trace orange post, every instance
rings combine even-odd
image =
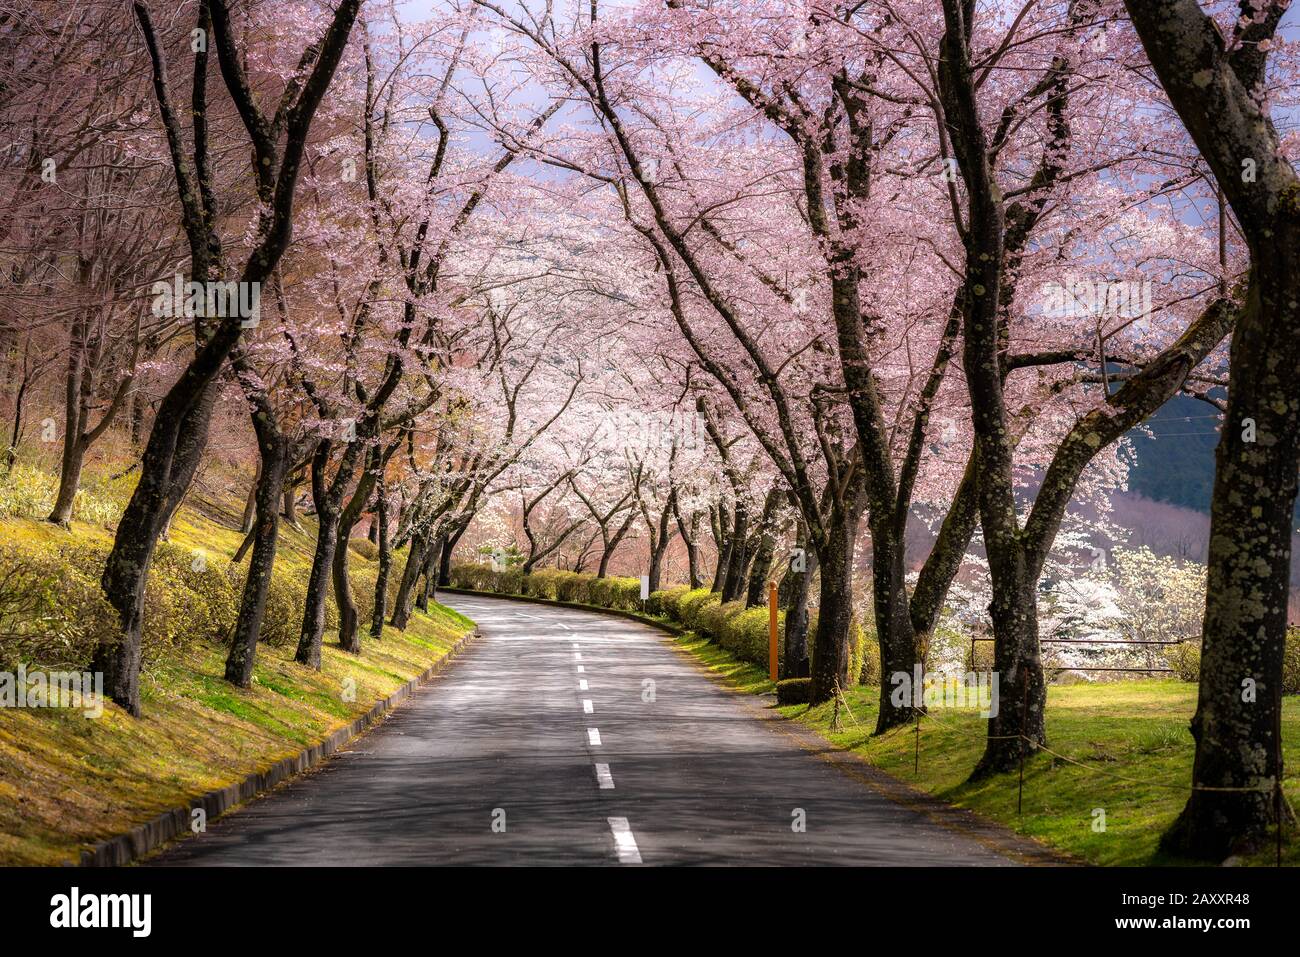
[[[774,581],[769,584],[769,665],[770,679],[775,682],[778,677],[778,584]]]

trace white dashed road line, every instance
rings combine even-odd
[[[620,863],[631,864],[641,864],[642,860],[633,834],[626,818],[610,816],[607,820],[614,839],[616,852]],[[599,790],[611,790],[615,787],[609,763],[595,763],[595,772]],[[587,729],[588,744],[593,747],[602,745],[599,729],[593,727]],[[583,699],[583,709],[586,714],[595,713],[592,699]],[[578,649],[579,645],[576,641],[572,643],[575,661],[582,662],[582,656]],[[589,691],[587,679],[579,679],[579,691]],[[581,663],[576,666],[577,673],[585,673],[585,668]]]
[[[623,817],[609,817],[607,820],[614,838],[616,849],[620,863],[633,864],[641,864],[642,860],[634,837],[627,819]]]

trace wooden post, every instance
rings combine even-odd
[[[774,581],[769,583],[768,603],[769,607],[769,678],[774,682],[778,680],[778,584]]]

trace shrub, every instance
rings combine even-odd
[[[360,569],[350,569],[349,576],[352,598],[358,614],[358,630],[363,635],[368,635],[370,624],[374,614],[375,594],[378,578],[378,570]]]
[[[274,573],[267,592],[266,604],[259,641],[275,647],[280,647],[297,642],[300,632],[307,591],[306,582],[295,575]]]
[[[349,539],[349,548],[360,557],[372,562],[377,562],[379,555],[379,548],[377,544],[373,543],[364,537],[351,536]]]
[[[528,575],[524,585],[527,594],[534,597],[555,600],[559,598],[560,586],[561,582],[570,577],[576,577],[574,572],[551,568],[536,569]]]
[[[603,607],[608,607],[612,604],[614,590],[611,579],[593,577],[587,584],[587,603]]]
[[[149,576],[159,578],[168,594],[180,599],[172,602],[172,616],[168,621],[168,640],[174,646],[192,638],[215,644],[227,643],[238,614],[243,577],[239,570],[223,558],[168,543],[158,543]]]
[[[53,509],[58,487],[58,475],[44,470],[19,463],[14,466],[0,483],[0,515],[28,518],[40,520],[46,518]],[[72,514],[73,519],[107,527],[114,525],[120,518],[124,509],[124,501],[119,501],[121,494],[103,483],[87,484],[83,477],[83,483],[74,496]]]
[[[1180,644],[1169,646],[1165,656],[1168,665],[1175,673],[1180,680],[1194,683],[1199,681],[1201,650],[1199,642],[1185,642]]]
[[[779,705],[806,704],[810,700],[811,678],[792,678],[776,682],[777,700]]]
[[[587,603],[603,607],[629,611],[641,611],[640,582],[639,578],[621,577],[607,577],[605,578],[592,578],[588,584],[588,592]]]
[[[495,583],[491,566],[475,563],[454,564],[450,571],[450,580],[453,587],[475,590],[494,590]],[[401,573],[400,569],[395,569],[395,576],[399,578]]]
[[[517,595],[523,594],[525,576],[521,568],[517,567],[509,567],[493,573],[494,579],[493,590],[499,593]]]
[[[967,671],[974,672],[990,672],[995,668],[994,647],[993,641],[978,641],[973,644],[974,652],[968,644],[965,653],[965,666]]]
[[[679,601],[680,615],[681,622],[688,628],[696,630],[698,625],[699,615],[705,605],[720,602],[720,595],[705,588],[689,590]]]
[[[97,579],[88,575],[67,559],[66,552],[19,543],[0,547],[0,669],[15,670],[18,664],[34,664],[53,669],[80,670],[87,666],[98,643],[120,635],[115,611],[105,600]]]
[[[855,618],[850,622],[849,631],[849,661],[848,678],[850,685],[861,683],[865,667],[871,667],[865,663],[868,640],[863,629]],[[871,645],[875,646],[875,662],[878,670],[878,663],[879,649],[874,640],[870,639]]]
[[[743,602],[736,601],[723,604],[719,601],[705,603],[701,606],[697,616],[697,623],[694,630],[721,644],[724,623],[729,618],[743,611]]]
[[[1167,664],[1182,681],[1195,683],[1200,680],[1201,642],[1185,642],[1169,647],[1165,654]],[[1282,678],[1282,694],[1300,694],[1300,629],[1289,629],[1286,635],[1283,657]]]
[[[858,671],[860,685],[878,686],[881,680],[880,657],[880,646],[875,637],[863,636],[860,647],[860,665]]]
[[[1300,694],[1300,629],[1289,629],[1286,635],[1283,663],[1282,694]]]
[[[558,580],[556,586],[557,597],[559,600],[578,603],[590,603],[589,596],[590,585],[595,576],[583,573],[569,573],[567,576]]]
[[[691,590],[688,585],[680,585],[652,593],[648,601],[648,609],[653,614],[675,620],[679,619],[681,598]]]
[[[764,667],[768,665],[769,623],[769,613],[766,607],[743,609],[725,618],[719,643],[741,659]],[[778,613],[778,664],[783,660],[783,643],[780,629],[783,625],[783,613]]]

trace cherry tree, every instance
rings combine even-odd
[[[188,155],[184,129],[175,103],[163,38],[156,31],[148,4],[139,0],[133,6],[149,59],[157,107],[166,136],[189,245],[191,277],[200,284],[217,280],[224,270],[217,233],[207,122],[208,35],[214,40],[225,85],[239,112],[253,146],[253,172],[260,204],[253,248],[237,275],[246,288],[258,287],[269,277],[292,236],[293,200],[307,134],[347,43],[361,0],[342,0],[284,88],[273,114],[264,113],[251,90],[241,47],[224,0],[200,0],[195,21],[191,119],[192,153]],[[103,672],[113,700],[134,715],[140,715],[139,676],[144,587],[155,544],[194,474],[205,446],[217,378],[242,333],[241,321],[214,323],[203,316],[194,317],[195,356],[159,405],[140,469],[140,479],[120,523],[102,580],[104,594],[122,619],[122,640],[98,647],[92,667]]]
[[[1243,305],[1232,342],[1227,408],[1216,454],[1199,699],[1191,730],[1197,743],[1192,795],[1164,842],[1171,850],[1219,860],[1233,848],[1259,841],[1286,804],[1281,797],[1281,685],[1298,461],[1297,417],[1300,413],[1300,309],[1298,247],[1300,235],[1300,182],[1273,120],[1268,65],[1287,0],[1244,0],[1239,4],[1203,4],[1189,0],[1157,5],[1125,3],[1155,75],[1227,199],[1251,255]]]

